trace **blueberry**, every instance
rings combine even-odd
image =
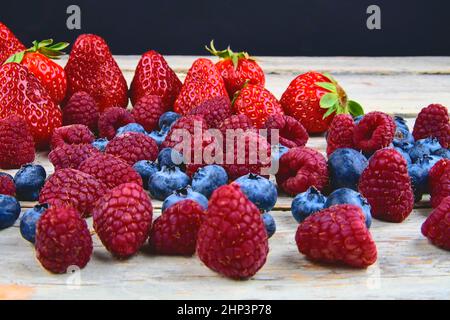
[[[315,187],[311,187],[306,191],[299,194],[293,199],[291,207],[292,214],[296,221],[300,223],[306,219],[310,215],[323,209],[327,198],[323,195]]]
[[[272,153],[272,161],[279,161],[280,157],[289,151],[289,148],[283,145],[279,144],[277,145],[272,146],[271,155]]]
[[[434,164],[441,160],[441,157],[434,155],[424,155],[415,162],[415,163],[408,167],[408,172],[410,176],[416,202],[420,201],[424,193],[429,193],[428,180],[429,173],[430,169],[434,166]]]
[[[414,146],[414,142],[400,141],[395,141],[394,139],[393,144],[394,146],[403,150],[404,151],[409,153],[409,152]]]
[[[172,149],[173,148],[164,148],[159,152],[158,159],[158,163],[160,167],[167,166],[178,166],[183,167],[184,158],[183,158],[182,154],[177,151]]]
[[[149,133],[148,132],[148,136],[154,140],[157,144],[159,147],[166,138],[168,132],[164,131],[160,130],[162,131],[153,131]]]
[[[161,130],[168,131],[174,122],[180,118],[182,116],[177,113],[170,111],[168,111],[161,115],[161,116],[159,120],[159,127]]]
[[[147,160],[140,160],[133,165],[133,169],[140,175],[143,181],[143,185],[146,190],[148,187],[148,182],[151,176],[159,170],[159,166],[155,162]]]
[[[39,193],[45,182],[46,176],[46,172],[44,168],[40,165],[30,164],[22,166],[15,176],[14,179],[16,186],[16,194],[18,199],[24,201],[36,201],[39,197]]]
[[[271,238],[276,231],[276,224],[274,219],[272,215],[271,214],[266,212],[261,215],[265,227],[267,232],[268,238]]]
[[[19,202],[15,198],[11,196],[5,195],[0,195],[0,230],[7,228],[13,225],[19,216],[21,209]]]
[[[406,129],[402,127],[397,126],[394,137],[393,142],[394,145],[396,146],[402,143],[414,143],[414,138],[407,128]]]
[[[215,190],[219,187],[228,183],[228,176],[224,168],[218,165],[207,165],[207,166],[199,168],[193,176],[192,182],[192,186],[193,190],[202,194],[209,198],[213,192]]]
[[[32,243],[35,243],[35,239],[36,225],[39,219],[42,215],[48,208],[48,204],[41,204],[34,206],[34,208],[29,209],[22,215],[20,223],[20,231],[23,238]]]
[[[159,200],[163,200],[177,190],[187,186],[190,181],[189,177],[177,167],[162,167],[161,170],[153,174],[149,180],[149,190],[152,195]]]
[[[119,128],[116,132],[116,136],[129,132],[132,132],[141,133],[145,134],[146,132],[143,126],[137,123],[130,123],[126,125]]]
[[[325,203],[325,208],[331,207],[331,206],[339,204],[350,204],[355,205],[360,207],[365,216],[365,221],[367,228],[371,228],[370,227],[372,221],[371,212],[371,208],[369,204],[366,199],[359,193],[351,189],[347,188],[340,188],[331,193],[328,197]]]
[[[410,149],[409,154],[413,163],[415,163],[417,160],[425,155],[430,155],[435,152],[442,148],[442,147],[439,142],[436,138],[424,138],[426,139],[417,140],[414,145],[414,147]]]
[[[394,121],[396,125],[397,129],[398,128],[404,129],[403,130],[408,132],[410,131],[405,119],[403,117],[399,116],[394,116]]]
[[[361,121],[364,115],[361,115],[354,117],[354,123],[357,124]]]
[[[274,183],[267,179],[261,176],[251,173],[247,174],[247,175],[240,177],[233,182],[238,184],[243,192],[247,197],[251,201],[262,211],[270,211],[275,205],[278,196],[276,187]]]
[[[359,178],[368,163],[367,159],[362,153],[350,148],[341,148],[334,151],[330,156],[328,160],[328,166],[330,174],[331,185],[333,189],[336,189],[345,187],[357,190]]]
[[[109,141],[105,138],[99,138],[92,142],[92,145],[99,150],[99,151],[104,152]]]
[[[438,151],[433,152],[433,155],[435,155],[445,159],[450,159],[450,150],[445,148],[441,148],[441,149],[436,150]]]
[[[410,164],[411,166],[412,162],[411,157],[410,157],[408,152],[403,149],[399,147],[394,147],[394,149],[400,153],[404,158],[409,166]]]
[[[162,205],[162,213],[164,211],[178,202],[185,200],[192,200],[196,202],[205,210],[208,208],[208,199],[202,194],[192,190],[193,189],[189,186],[178,190],[173,193],[165,199]]]

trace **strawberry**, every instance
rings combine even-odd
[[[290,84],[282,96],[280,102],[286,115],[292,116],[302,123],[309,133],[321,133],[327,130],[335,114],[350,114],[354,116],[362,115],[364,113],[361,105],[354,101],[348,99],[346,94],[340,85],[329,75],[312,71],[297,76]]]
[[[60,104],[65,97],[67,86],[67,82],[64,68],[50,59],[57,59],[65,53],[61,51],[69,45],[68,43],[62,42],[54,44],[52,39],[40,41],[33,41],[33,45],[31,48],[24,50],[18,52],[8,58],[5,63],[14,62],[19,63],[27,67],[29,71],[35,75],[40,81],[42,85],[47,91],[56,105]]]
[[[241,90],[246,83],[258,85],[264,87],[265,81],[264,72],[254,59],[246,52],[242,52],[234,53],[229,46],[226,50],[218,51],[215,49],[213,41],[211,41],[210,48],[206,46],[206,50],[215,56],[219,57],[220,61],[216,63],[216,67],[224,80],[225,85],[229,95],[231,98],[237,91]]]
[[[55,104],[39,80],[25,67],[16,63],[9,63],[0,67],[0,102],[0,120],[11,114],[16,114],[23,117],[27,121],[34,139],[35,143],[38,148],[43,148],[48,146],[52,132],[62,124],[62,116],[60,108]]]
[[[133,106],[137,103],[139,99],[146,95],[156,95],[161,97],[167,110],[172,108],[181,88],[182,84],[175,72],[171,69],[162,55],[154,50],[152,50],[143,54],[136,69],[130,88],[130,96]]]
[[[127,84],[122,72],[113,57],[105,40],[97,35],[89,34],[83,34],[78,37],[72,49],[65,69],[68,83],[67,92],[67,98],[69,98],[75,93],[79,91],[84,91],[91,95],[97,103],[98,107],[101,112],[110,107],[119,107],[126,108],[128,103],[127,88]]]
[[[258,85],[248,84],[243,89],[236,93],[233,103],[233,109],[238,114],[244,114],[249,117],[253,124],[257,128],[262,128],[270,116],[275,115],[283,115],[284,113],[280,104],[273,94],[263,87]]]
[[[200,58],[195,61],[189,70],[184,83],[174,105],[174,111],[183,115],[187,114],[191,109],[199,105],[206,100],[219,96],[228,96],[223,79],[214,65],[211,60],[204,58]]]
[[[24,45],[17,39],[13,33],[9,30],[7,26],[0,22],[0,65],[2,65],[9,57],[17,52],[21,51],[26,49]]]

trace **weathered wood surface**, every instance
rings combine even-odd
[[[118,261],[112,258],[94,234],[94,253],[90,262],[85,269],[70,275],[52,275],[41,268],[34,256],[34,248],[20,237],[18,225],[0,232],[0,271],[0,298],[63,299],[221,299],[450,299],[450,264],[449,253],[431,245],[420,233],[420,227],[430,210],[427,202],[420,203],[407,220],[400,224],[387,223],[374,220],[371,231],[377,244],[379,256],[377,263],[366,270],[357,270],[314,263],[298,253],[294,238],[297,225],[289,210],[292,198],[281,196],[273,213],[277,226],[277,232],[270,240],[270,253],[266,264],[255,277],[247,281],[232,281],[217,275],[202,265],[198,258],[151,256],[146,247],[137,255],[125,261]],[[396,58],[349,58],[345,57],[329,58],[285,58],[261,57],[260,61],[267,74],[267,86],[278,98],[296,74],[310,70],[330,71],[337,77],[353,98],[359,100],[367,110],[384,110],[390,113],[412,115],[417,114],[421,106],[434,102],[450,105],[450,57]],[[184,76],[194,57],[168,56],[167,60],[180,76]],[[129,82],[131,79],[138,57],[118,57],[118,62]],[[324,152],[326,145],[324,137],[312,137],[307,145]],[[36,161],[44,166],[52,174],[53,168],[44,154],[39,154]],[[161,202],[154,200],[155,218],[160,215]],[[21,203],[24,209],[35,203]],[[413,119],[408,119],[411,128]]]

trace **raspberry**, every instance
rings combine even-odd
[[[372,216],[378,219],[393,222],[401,222],[408,217],[412,210],[414,205],[414,197],[410,179],[407,168],[407,163],[405,159],[399,152],[392,148],[386,148],[377,151],[370,159],[368,165],[360,177],[358,188],[360,192],[368,201],[371,207]]]
[[[78,169],[79,165],[86,159],[96,154],[101,154],[101,152],[90,144],[70,145],[65,144],[60,147],[55,148],[49,153],[48,157],[50,161],[54,166],[56,170],[68,168]]]
[[[323,155],[317,151],[308,147],[297,147],[291,149],[280,158],[279,166],[279,170],[276,176],[277,183],[285,192],[291,195],[296,195],[307,190],[308,188],[312,186],[321,191],[328,185],[328,173],[327,162]]]
[[[0,168],[5,169],[14,169],[19,168],[24,164],[34,161],[35,155],[35,151],[33,137],[25,120],[19,116],[15,115],[11,115],[0,121]]]
[[[132,132],[129,132],[118,136],[109,142],[105,150],[105,153],[113,155],[122,159],[129,164],[133,165],[140,160],[148,160],[153,161],[157,158],[158,154],[158,146],[156,142],[151,138],[145,134]]]
[[[231,116],[231,105],[230,101],[227,97],[219,96],[206,100],[196,107],[195,107],[189,111],[188,115],[199,115],[203,117],[208,124],[210,128],[218,128],[221,123],[226,119]]]
[[[446,250],[450,250],[450,195],[442,200],[440,204],[433,210],[422,226],[421,229],[422,234],[428,238],[433,244]]]
[[[269,249],[267,233],[259,209],[250,201],[246,197],[236,183],[219,187],[213,193],[209,202],[206,218],[199,230],[197,242],[197,252],[199,257],[207,267],[227,277],[239,279],[252,277],[265,263]]]
[[[365,268],[375,263],[377,256],[377,249],[372,237],[365,224],[365,220],[364,215],[358,206],[346,204],[336,205],[313,214],[300,223],[297,230],[295,239],[300,253],[304,254],[309,258],[313,260],[329,263],[339,263],[358,268]]]
[[[85,267],[89,261],[93,250],[92,238],[89,231],[86,221],[82,219],[77,211],[71,207],[50,206],[38,220],[36,228],[36,243],[35,245],[37,258],[44,268],[54,273],[63,273],[67,272],[69,267],[74,266],[81,268]]]
[[[391,144],[394,138],[396,127],[395,123],[392,117],[382,112],[374,111],[366,114],[354,128],[353,141],[356,148],[366,153],[372,153]]]
[[[264,126],[264,128],[268,129],[267,135],[269,143],[273,143],[271,135],[271,129],[275,129],[279,130],[279,143],[289,148],[292,148],[301,146],[305,146],[308,140],[309,136],[306,130],[301,123],[294,118],[289,116],[278,114],[276,114],[269,117]]]
[[[99,110],[97,105],[94,99],[87,93],[83,91],[74,93],[67,103],[63,110],[63,121],[64,125],[81,124],[87,126],[91,131],[96,131],[99,117]]]
[[[327,137],[327,155],[330,156],[336,149],[343,148],[355,148],[353,141],[353,137],[355,125],[354,121],[351,115],[345,114],[337,114],[333,119],[328,130]]]
[[[431,204],[433,208],[436,208],[445,197],[450,196],[450,159],[441,159],[430,169],[429,176],[429,182],[431,198]]]
[[[114,107],[106,109],[100,116],[98,123],[99,137],[105,137],[109,140],[113,139],[116,134],[116,130],[125,125],[131,123],[135,122],[134,118],[128,110],[118,107]]]
[[[100,199],[93,212],[94,224],[94,228],[106,249],[119,258],[124,258],[135,254],[145,242],[148,237],[152,221],[153,208],[149,197],[140,185],[133,183],[125,183],[114,188],[108,193]]]
[[[96,202],[107,190],[106,186],[100,181],[90,175],[75,169],[62,169],[55,172],[46,182],[40,194],[39,199],[39,203],[47,203],[53,206],[71,206],[78,210],[81,216],[86,217],[91,214]]]
[[[134,106],[131,113],[134,118],[136,122],[142,125],[146,131],[150,132],[158,127],[158,122],[160,117],[165,111],[165,107],[161,98],[161,97],[154,95],[146,95],[141,98],[138,101]]]
[[[110,189],[124,183],[131,182],[142,185],[142,178],[132,167],[122,160],[111,155],[107,154],[99,154],[91,157],[82,162],[79,168],[79,170],[90,175],[103,182]]]
[[[422,109],[418,115],[414,125],[413,134],[415,140],[423,139],[429,137],[433,137],[438,138],[441,145],[445,148],[450,148],[450,127],[448,111],[446,107],[442,105],[438,104],[432,104],[427,107]]]
[[[94,135],[87,126],[79,124],[73,124],[75,125],[70,125],[62,127],[55,129],[52,135],[51,140],[51,150],[62,146],[66,144],[70,145],[75,144],[91,144],[95,139]]]
[[[219,131],[220,129],[225,136],[227,130],[231,129],[235,130],[236,129],[241,129],[245,131],[250,129],[254,129],[252,122],[247,116],[243,114],[238,114],[240,115],[233,115],[223,121],[219,127]]]
[[[0,172],[0,194],[2,195],[6,195],[15,196],[16,192],[16,189],[13,177],[8,174]]]
[[[199,204],[192,200],[183,200],[166,209],[162,215],[155,220],[149,239],[150,246],[155,253],[170,255],[192,255],[195,253],[198,231],[205,216],[205,213]]]
[[[177,131],[183,133],[179,130],[185,130],[193,137],[192,142],[196,139],[203,139],[203,133],[209,128],[206,122],[202,116],[196,115],[187,115],[189,116],[184,116],[177,120],[172,126],[165,140],[161,145],[161,149],[166,148],[173,148],[183,141],[183,137],[178,134],[177,135]],[[199,133],[201,136],[199,137]]]

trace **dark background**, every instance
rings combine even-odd
[[[95,33],[105,37],[114,54],[140,54],[149,49],[155,49],[165,54],[206,54],[202,47],[214,38],[218,49],[229,44],[237,50],[245,49],[255,55],[444,55],[450,55],[450,0],[440,0],[286,0],[261,1],[253,0],[133,0],[111,1],[98,0],[48,1],[24,0],[1,2],[0,20],[11,28],[21,40],[28,45],[32,40],[50,38],[72,42],[80,33]],[[71,3],[81,6],[82,30],[67,30],[66,25],[66,9]],[[381,7],[382,30],[371,30],[366,29],[366,7],[374,3]]]

